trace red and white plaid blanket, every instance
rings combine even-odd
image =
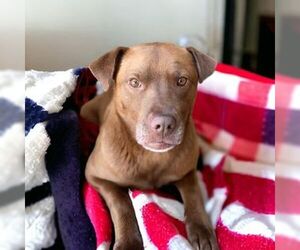
[[[276,249],[281,250],[289,249],[290,250],[296,250],[300,249],[300,198],[299,194],[300,186],[300,136],[299,132],[300,116],[300,79],[296,79],[277,74],[276,79]]]
[[[275,127],[275,92],[274,81],[227,65],[218,65],[217,71],[198,87],[198,92],[193,113],[193,117],[199,134],[199,141],[204,167],[199,173],[199,182],[202,187],[206,203],[206,208],[215,227],[221,250],[238,250],[245,249],[249,250],[270,249],[275,249],[275,171],[274,167],[275,159]],[[129,190],[130,195],[143,239],[145,249],[175,250],[193,249],[186,238],[183,205],[173,197],[169,195],[156,190],[151,191]],[[92,187],[86,183],[83,192],[86,209],[96,232],[97,244],[97,249],[109,249],[112,239],[112,223],[108,212],[103,201]]]

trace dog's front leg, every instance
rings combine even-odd
[[[204,204],[201,192],[197,175],[196,170],[193,170],[175,184],[179,191],[181,195],[184,204],[185,214],[185,220],[188,238],[192,245],[194,249],[209,250],[215,250],[219,249],[213,228],[204,208]]]
[[[93,178],[92,184],[102,196],[105,201],[110,212],[111,217],[113,222],[115,235],[115,243],[113,249],[116,250],[131,250],[135,249],[138,250],[143,249],[143,244],[141,236],[139,231],[137,222],[131,200],[128,194],[128,188],[123,188],[109,181],[104,180],[97,178],[95,179]]]

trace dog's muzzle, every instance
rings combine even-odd
[[[136,133],[136,139],[138,143],[144,147],[144,148],[153,152],[166,152],[172,149],[181,143],[183,135],[183,129],[181,125],[176,118],[177,117],[167,114],[162,115],[160,114],[150,114],[145,122],[137,126]]]

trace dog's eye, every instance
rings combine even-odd
[[[187,84],[187,78],[185,77],[180,77],[177,82],[177,86],[183,87],[184,86]]]
[[[141,85],[141,83],[135,78],[129,80],[129,85],[134,88],[139,88]]]

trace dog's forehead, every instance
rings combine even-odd
[[[137,67],[139,68],[143,67],[148,68],[149,66],[153,68],[162,69],[167,67],[171,68],[172,67],[176,68],[185,67],[189,67],[193,64],[193,60],[190,54],[186,49],[170,44],[147,44],[143,45],[132,47],[127,51],[123,59],[122,63],[125,67],[129,68],[133,68]]]

